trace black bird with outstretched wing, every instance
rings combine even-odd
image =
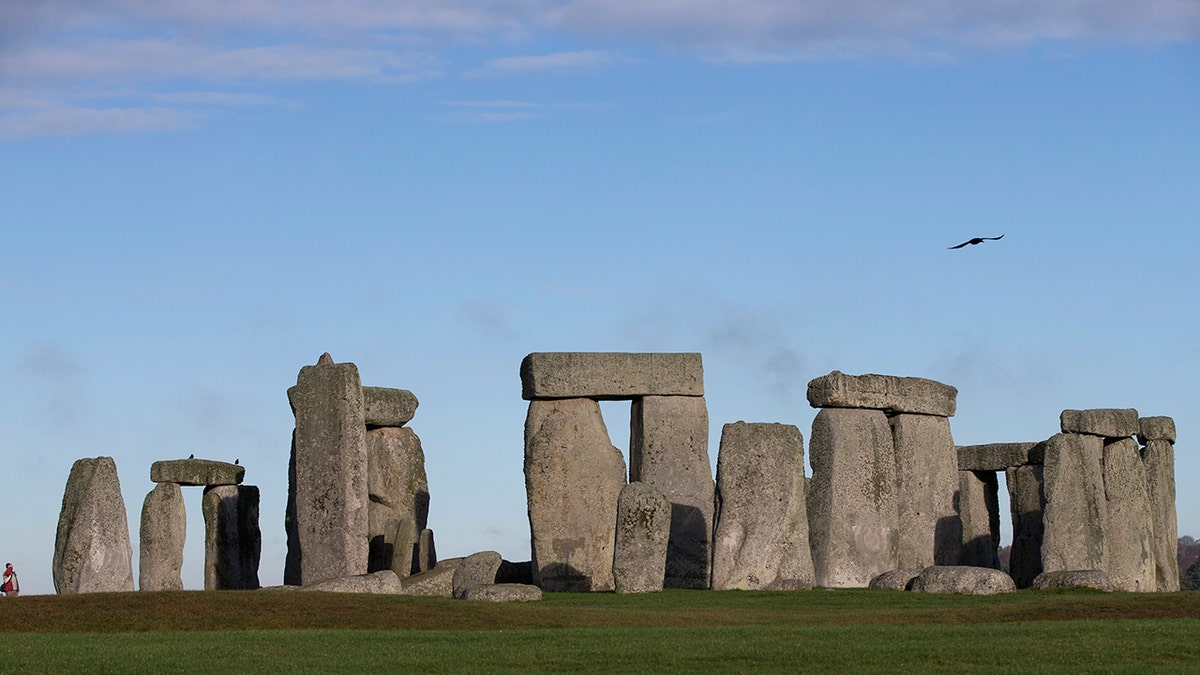
[[[976,237],[955,246],[948,247],[949,250],[959,249],[969,245],[977,245],[982,243],[985,241],[995,241],[1003,238],[1004,234],[997,237]]]

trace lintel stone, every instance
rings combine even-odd
[[[1139,418],[1136,409],[1098,409],[1078,410],[1066,409],[1060,415],[1060,426],[1063,433],[1076,433],[1113,438],[1132,437],[1139,433]]]
[[[810,405],[815,408],[854,408],[882,410],[889,413],[912,413],[950,417],[955,415],[957,388],[925,378],[888,376],[873,374],[851,376],[836,370],[809,382],[807,394]]]
[[[213,460],[197,459],[181,459],[157,461],[151,464],[150,475],[151,481],[157,483],[174,483],[186,486],[203,486],[236,485],[241,484],[244,478],[245,467],[236,464]]]
[[[1012,467],[1035,464],[1042,464],[1044,460],[1044,446],[1040,443],[996,443],[979,445],[957,446],[958,469],[974,471],[1003,471]]]
[[[363,395],[365,423],[366,427],[402,427],[413,419],[419,402],[416,396],[409,390],[379,387],[363,386],[362,391]]]
[[[1146,445],[1148,441],[1159,440],[1175,443],[1177,437],[1174,419],[1167,416],[1152,416],[1139,418],[1139,430],[1136,436],[1140,444]]]
[[[522,396],[525,400],[568,398],[589,398],[595,400],[625,400],[645,396],[703,396],[703,369],[700,353],[550,352],[528,354],[521,364]]]

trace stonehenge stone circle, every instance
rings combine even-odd
[[[220,461],[200,459],[159,460],[152,463],[150,473],[151,481],[157,483],[172,483],[184,486],[202,486],[235,485],[242,483],[246,469],[239,465]]]
[[[261,534],[259,526],[260,493],[256,486],[234,485],[219,485],[206,488],[202,498],[202,511],[206,526],[204,581],[206,590],[253,590],[260,587],[258,573],[261,551]]]
[[[141,513],[140,528],[139,580],[138,587],[140,591],[180,590],[184,588],[181,575],[186,534],[186,511],[180,486],[174,483],[160,482],[146,495]]]
[[[73,463],[66,485],[57,530],[52,568],[54,586],[58,594],[72,594],[134,590],[132,555],[127,516],[114,460],[110,457],[82,458]]]
[[[714,547],[712,589],[717,590],[789,590],[811,588],[815,579],[809,543],[803,441],[801,431],[794,425],[738,422],[724,426],[720,442],[717,470],[717,519]]]
[[[615,591],[620,594],[656,592],[663,590],[671,524],[672,505],[662,493],[649,484],[631,481],[619,492],[614,546],[613,573]]]
[[[922,571],[912,582],[911,591],[916,592],[951,594],[989,595],[1016,591],[1015,585],[1011,577],[998,569],[968,566],[931,566]]]
[[[695,353],[617,353],[595,352],[551,352],[528,354],[521,364],[522,396],[526,400],[565,398],[589,398],[597,400],[624,400],[644,396],[704,396],[701,354]]]

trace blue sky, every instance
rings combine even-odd
[[[1200,6],[1195,0],[942,3],[707,1],[318,2],[8,2],[0,4],[0,456],[4,456],[0,557],[15,562],[27,593],[53,593],[50,565],[63,486],[75,458],[110,454],[118,464],[134,544],[151,461],[188,455],[240,461],[262,493],[263,584],[282,579],[290,413],[285,390],[323,352],[358,365],[365,384],[411,389],[422,403],[411,425],[423,439],[432,494],[430,519],[442,557],[495,548],[513,561],[530,557],[523,480],[519,362],[532,351],[700,351],[704,359],[714,464],[722,425],[739,420],[794,423],[808,436],[813,415],[804,395],[808,380],[833,370],[930,377],[960,388],[954,436],[962,444],[1047,439],[1064,408],[1131,407],[1177,420],[1180,533],[1200,535],[1200,500],[1190,488],[1200,469],[1191,439],[1200,434],[1200,319],[1196,311],[1195,232],[1200,201]],[[185,585],[202,587],[203,530],[198,488],[187,491],[189,524]],[[603,406],[614,444],[627,447],[628,404]],[[1004,240],[948,252],[966,238],[1001,234]]]

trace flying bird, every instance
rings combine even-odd
[[[985,241],[995,241],[1003,238],[1004,234],[997,237],[976,237],[955,246],[948,247],[948,250],[960,249],[968,245],[977,245],[982,243]]]

